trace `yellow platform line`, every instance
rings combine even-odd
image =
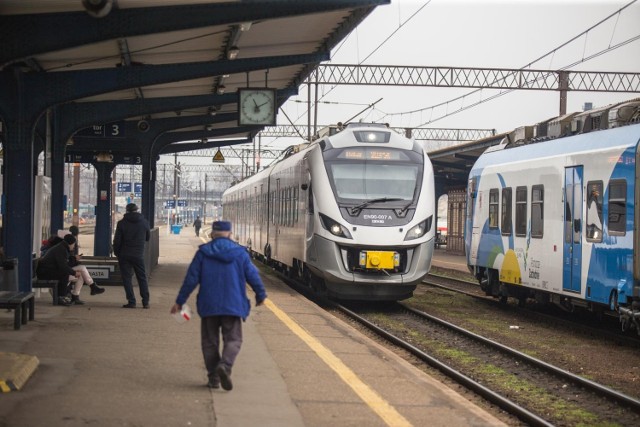
[[[397,427],[406,426],[413,425],[405,418],[392,406],[377,393],[361,380],[358,376],[327,348],[292,319],[272,302],[271,300],[267,299],[264,304],[295,334],[301,339],[333,370],[337,373],[340,377],[372,410],[389,426]]]

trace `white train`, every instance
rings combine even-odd
[[[327,135],[313,142],[292,148],[284,159],[228,189],[223,195],[224,218],[233,222],[235,239],[247,247],[257,256],[290,275],[304,280],[317,292],[341,299],[374,300],[398,300],[408,298],[430,268],[435,236],[434,177],[431,163],[424,151],[415,141],[398,134],[383,125],[354,123],[342,129],[335,128]]]
[[[547,121],[537,127],[520,128],[499,145],[488,149],[479,157],[470,174],[467,195],[467,218],[465,228],[465,242],[468,265],[487,294],[502,298],[517,297],[522,304],[531,297],[543,302],[552,302],[568,310],[581,306],[599,312],[607,311],[618,312],[624,328],[633,325],[637,327],[640,316],[640,242],[637,230],[640,220],[639,197],[640,123],[640,104],[638,100],[577,114],[572,114]],[[538,135],[538,143],[533,137],[534,130]]]

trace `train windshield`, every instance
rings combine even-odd
[[[334,191],[339,202],[359,202],[371,200],[388,198],[394,201],[411,201],[420,189],[423,165],[423,157],[418,153],[410,151],[390,149],[356,148],[336,149],[324,153],[328,172]]]

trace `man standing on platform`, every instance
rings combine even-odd
[[[175,302],[171,309],[172,314],[179,312],[196,286],[200,285],[197,301],[197,308],[201,321],[201,345],[208,376],[208,388],[219,388],[221,384],[224,390],[232,390],[231,370],[242,344],[242,323],[250,313],[250,302],[246,294],[246,282],[250,285],[256,296],[256,306],[262,305],[267,297],[265,289],[258,272],[245,248],[231,240],[231,223],[227,221],[215,221],[212,226],[211,236],[213,240],[200,246],[192,261]],[[220,352],[220,331],[224,342],[221,354]]]
[[[146,242],[149,241],[150,235],[149,225],[142,215],[138,211],[138,207],[135,203],[131,203],[126,206],[126,212],[122,219],[117,223],[113,244],[113,250],[115,255],[118,259],[123,283],[125,290],[127,302],[122,308],[136,308],[136,298],[133,289],[132,278],[134,271],[139,285],[139,290],[143,306],[146,309],[150,308],[149,301],[149,292],[146,272],[145,268],[144,251]]]
[[[196,236],[199,237],[199,233],[202,225],[202,222],[199,216],[198,215],[193,224],[193,225],[195,229]]]

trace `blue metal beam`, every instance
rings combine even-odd
[[[144,99],[112,101],[73,103],[64,104],[58,107],[63,117],[72,118],[65,127],[68,131],[69,138],[79,129],[96,124],[106,123],[126,118],[170,111],[176,111],[193,108],[201,108],[211,106],[218,106],[237,103],[237,93],[228,93],[221,95],[204,95],[173,97],[150,98]],[[277,91],[278,102],[283,102],[290,97],[298,94],[297,88],[292,87]],[[152,126],[150,132],[154,131]],[[65,138],[62,143],[66,142]]]
[[[253,140],[249,139],[233,140],[220,140],[212,141],[204,143],[194,143],[172,144],[168,145],[163,151],[162,149],[162,154],[169,154],[202,149],[221,147],[244,144],[250,143]]]
[[[320,53],[239,59],[176,64],[153,65],[50,73],[24,73],[21,77],[24,95],[30,100],[31,110],[39,114],[50,106],[91,96],[120,90],[226,74],[230,74],[302,64],[317,63],[330,59],[327,52]],[[0,93],[10,93],[11,88],[16,85],[16,76],[14,71],[1,71],[0,76]],[[0,111],[8,109],[10,101],[0,98]]]
[[[155,153],[162,154],[188,151],[192,149],[180,150],[178,145],[172,145],[171,147],[167,148],[170,144],[183,141],[195,140],[205,138],[213,138],[257,130],[255,126],[240,126],[230,128],[214,129],[210,131],[194,131],[168,132],[158,137],[158,138],[154,144],[153,151]]]
[[[149,129],[147,132],[140,132],[137,127],[137,121],[129,121],[125,122],[125,135],[127,136],[116,141],[112,138],[102,138],[86,137],[75,135],[73,138],[74,144],[68,147],[66,161],[69,162],[74,162],[73,155],[82,152],[101,152],[106,151],[124,153],[140,153],[149,150],[149,143],[156,139],[160,135],[168,131],[200,125],[204,125],[228,122],[237,122],[238,113],[220,113],[215,116],[205,115],[172,117],[157,119],[148,119]],[[204,128],[201,132],[204,134],[207,132]]]
[[[34,55],[102,41],[141,35],[220,25],[224,25],[250,21],[254,22],[262,20],[327,12],[338,10],[365,8],[368,12],[379,5],[390,3],[390,0],[254,0],[250,1],[135,8],[113,10],[106,16],[97,20],[84,12],[66,12],[56,13],[0,16],[0,36],[3,46],[0,56],[0,67],[4,67],[8,63]]]

